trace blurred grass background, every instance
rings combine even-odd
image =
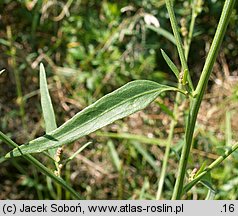
[[[176,48],[170,37],[171,30],[164,0],[101,1],[89,0],[62,1],[50,0],[1,0],[0,5],[0,70],[6,69],[0,77],[0,129],[20,144],[44,134],[44,128],[40,105],[38,77],[39,63],[43,62],[46,67],[50,92],[52,97],[58,125],[60,125],[86,106],[131,80],[140,79],[147,79],[166,84],[176,85],[176,80],[166,64],[160,52],[161,48],[167,52],[178,66],[179,62]],[[155,199],[168,130],[171,118],[170,112],[173,108],[174,94],[170,93],[162,96],[146,109],[107,127],[64,148],[64,158],[68,157],[87,141],[93,142],[76,157],[63,171],[63,176],[87,199]],[[188,169],[188,175],[192,175],[194,169],[198,169],[205,160],[208,164],[216,158],[238,139],[238,32],[238,18],[236,6],[209,84],[209,87],[199,114],[193,147]],[[52,199],[46,187],[45,178],[41,175],[21,157],[1,164],[0,175],[0,199]],[[188,61],[194,83],[197,81],[214,34],[223,4],[221,0],[204,1],[202,12],[197,18]],[[213,187],[216,191],[216,199],[238,199],[238,154],[235,153],[220,167],[212,172]],[[183,137],[184,122],[182,116],[175,130],[175,135],[164,188],[163,199],[169,199],[172,193]],[[175,0],[175,11],[179,22],[184,17],[188,28],[191,15],[191,0],[182,1]],[[184,199],[205,199],[207,188],[199,184]],[[5,144],[0,143],[1,157],[10,150]],[[187,104],[180,104],[180,111],[186,110]],[[39,156],[44,163],[45,158]]]

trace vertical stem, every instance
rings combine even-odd
[[[42,6],[42,0],[38,0],[36,4],[36,6],[34,10],[34,13],[32,18],[31,33],[31,38],[33,46],[35,46],[36,40],[35,41],[36,37],[36,33],[35,35],[38,26],[39,26],[40,11]]]
[[[188,66],[187,63],[184,53],[184,51],[181,38],[179,33],[179,29],[176,18],[174,12],[171,0],[165,0],[167,9],[169,14],[171,25],[174,35],[176,42],[177,47],[180,59],[182,66],[183,72],[186,71],[189,71]],[[192,82],[190,75],[190,73],[188,72],[188,77],[187,75],[188,81],[188,83],[192,91],[194,90]]]
[[[60,184],[56,184],[57,194],[57,199],[60,200],[62,199],[62,188]],[[60,175],[59,177],[61,178]]]
[[[198,0],[194,0],[192,4],[193,4],[192,9],[192,13],[189,29],[189,31],[187,39],[187,46],[186,44],[184,51],[185,49],[185,57],[187,61],[190,49],[192,39],[194,30],[195,22],[197,16],[196,9],[196,5]]]
[[[123,182],[124,184],[124,171],[122,167],[123,167],[121,161],[120,163],[120,168],[118,174],[119,174],[118,181],[118,198],[119,200],[123,200],[123,192],[124,188],[122,187],[124,187]]]
[[[54,190],[52,183],[52,179],[50,177],[46,176],[46,182],[49,193],[50,196],[52,196],[48,199],[57,199],[57,196]]]
[[[71,172],[70,167],[70,163],[66,163],[65,166],[65,180],[68,185],[72,184],[70,182],[70,170]],[[65,193],[65,198],[66,200],[70,200],[70,192],[66,190]]]
[[[166,147],[165,154],[163,159],[163,163],[160,176],[158,187],[157,196],[156,194],[156,198],[158,201],[161,197],[162,192],[165,178],[167,167],[170,151],[173,137],[174,131],[174,129],[177,123],[176,119],[171,119],[170,128],[168,138],[166,145]],[[176,114],[178,109],[178,103],[175,103],[179,100],[180,96],[180,93],[177,93],[174,107],[173,113]],[[176,118],[176,116],[174,117]]]
[[[161,198],[165,177],[170,151],[172,143],[172,141],[174,133],[174,129],[177,123],[177,119],[172,119],[170,124],[170,128],[168,138],[166,145],[166,147],[165,154],[163,159],[163,163],[160,176],[156,198],[158,200]],[[197,0],[194,0],[192,10],[192,16],[189,31],[188,40],[186,45],[184,49],[186,62],[187,62],[187,60],[191,43],[193,34],[196,16],[196,12],[195,14]],[[178,114],[178,104],[180,103],[181,99],[181,95],[178,91],[176,94],[176,96],[175,103],[173,111],[174,116],[176,117]],[[178,88],[182,88],[180,84]]]
[[[17,102],[17,103],[19,106],[20,110],[20,114],[22,121],[23,128],[26,129],[25,116],[24,101],[22,95],[22,89],[20,77],[19,73],[19,69],[17,68],[16,57],[16,48],[14,47],[11,26],[7,26],[7,36],[10,43],[10,53],[11,57],[10,58],[9,63],[13,70],[14,74],[14,76],[16,84]]]
[[[180,199],[182,194],[183,184],[189,155],[191,147],[193,137],[194,129],[198,113],[204,93],[214,64],[226,30],[228,24],[230,19],[230,16],[236,0],[226,0],[224,5],[219,23],[207,58],[204,67],[194,95],[196,97],[191,100],[190,110],[187,122],[185,134],[185,143],[183,147],[180,161],[179,165],[178,176],[175,185],[172,199]]]

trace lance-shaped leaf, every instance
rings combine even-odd
[[[58,128],[54,130],[43,136],[33,140],[15,149],[7,154],[6,157],[17,156],[24,154],[35,153],[39,153],[45,150],[52,148],[58,147],[63,145],[68,144],[105,126],[117,120],[127,116],[139,110],[143,109],[150,103],[162,92],[170,90],[177,90],[176,88],[158,84],[158,83],[150,81],[144,80],[139,80],[137,81],[133,81],[125,85],[100,99],[77,114]]]
[[[44,67],[42,63],[40,65],[40,77],[39,75],[40,85],[41,103],[42,110],[45,124],[45,129],[46,133],[48,133],[56,129],[57,127],[53,106],[51,100],[51,99],[48,88],[47,83],[46,75]],[[56,152],[56,148],[54,149],[49,149],[49,153],[53,158]]]
[[[163,57],[170,68],[177,78],[179,81],[179,71],[176,66],[166,53],[161,49],[161,52]]]
[[[40,85],[41,101],[41,105],[43,113],[43,117],[44,117],[46,133],[48,133],[51,131],[55,130],[57,127],[55,119],[55,116],[53,107],[48,89],[47,84],[46,75],[44,67],[42,63],[40,65]]]
[[[147,28],[151,30],[164,37],[170,41],[175,45],[176,45],[176,41],[174,36],[172,35],[174,34],[172,34],[166,30],[160,27],[158,27],[160,28],[156,27],[150,25],[146,25],[146,29]]]

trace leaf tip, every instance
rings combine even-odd
[[[9,159],[11,157],[10,153],[12,152],[10,152],[6,154],[5,157],[7,159]]]
[[[40,64],[40,68],[44,68],[44,66],[42,62]]]
[[[26,154],[24,153],[23,153],[21,148],[19,146],[15,148],[6,154],[5,157],[7,159],[16,157]]]
[[[40,63],[40,73],[44,73],[45,75],[45,69],[43,63]]]
[[[0,75],[6,70],[4,69],[3,69],[0,71]]]

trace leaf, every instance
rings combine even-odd
[[[161,49],[161,52],[163,57],[170,68],[177,78],[179,81],[179,71],[176,66],[165,52]]]
[[[213,200],[216,194],[216,192],[212,185],[212,181],[211,174],[209,171],[201,180],[200,182],[206,187],[208,188],[208,192],[206,198],[206,200]]]
[[[206,163],[207,165],[206,161],[204,161],[199,169],[196,173],[194,177],[195,178],[206,169]]]
[[[137,111],[145,108],[149,104],[162,92],[170,90],[179,90],[175,88],[163,85],[151,81],[143,80],[139,80],[130,82],[120,88],[109,94],[103,97],[77,114],[72,118],[66,122],[61,126],[53,131],[43,136],[29,142],[15,149],[7,154],[6,157],[19,156],[23,154],[38,153],[48,149],[53,148],[72,143],[76,140],[97,130],[117,120],[125,117]]]
[[[176,41],[173,35],[174,34],[172,34],[166,30],[160,27],[158,28],[150,25],[146,25],[146,29],[147,28],[151,30],[164,37],[170,41],[175,45],[176,45]]]
[[[111,156],[112,161],[114,165],[118,172],[120,172],[121,168],[121,162],[118,154],[113,142],[110,140],[107,142],[108,149],[109,147],[109,152]]]
[[[125,133],[121,133],[103,132],[97,132],[96,134],[97,136],[108,137],[120,139],[124,139],[131,140],[139,141],[140,143],[144,143],[152,145],[156,145],[165,147],[166,145],[167,140],[166,139],[150,138],[149,138],[146,136],[134,134]]]
[[[76,151],[75,153],[65,160],[64,165],[65,165],[69,162],[71,161],[79,154],[87,147],[91,144],[92,144],[92,142],[88,142],[85,144]]]
[[[46,133],[48,133],[51,131],[55,130],[57,127],[55,119],[55,115],[54,112],[53,107],[48,89],[47,84],[46,76],[44,67],[42,63],[40,65],[40,87],[41,101],[41,105],[43,113],[43,117],[44,117]]]
[[[150,189],[150,184],[148,178],[149,177],[145,177],[145,179],[140,192],[139,198],[140,200],[144,200],[145,199],[146,191],[148,191],[149,187]]]
[[[45,129],[46,133],[48,133],[56,129],[57,127],[54,111],[50,96],[48,89],[45,70],[44,67],[44,66],[41,62],[40,67],[40,74],[39,78],[40,82],[40,86],[41,104],[42,109],[45,125]],[[48,151],[52,158],[55,154],[57,149],[56,148],[54,149],[49,149]]]
[[[216,195],[215,191],[209,189],[206,197],[205,200],[214,200],[215,199],[215,195]]]
[[[150,153],[138,143],[137,142],[133,142],[132,144],[135,148],[144,158],[148,163],[149,165],[150,163],[151,167],[153,167],[156,172],[158,173],[160,172],[160,168],[159,167],[156,163],[156,162]]]
[[[175,119],[173,112],[163,103],[162,102],[156,101],[156,102],[163,111],[168,115],[174,119]]]

